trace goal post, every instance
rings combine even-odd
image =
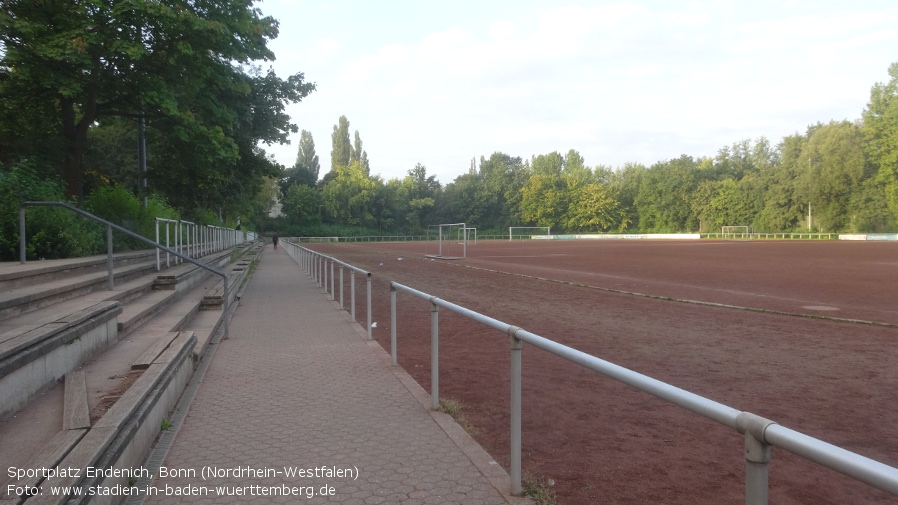
[[[464,241],[469,245],[476,245],[477,241],[477,227],[466,227],[459,230],[458,242],[461,243]]]
[[[512,241],[516,237],[519,239],[528,239],[534,235],[551,235],[550,227],[544,226],[529,227],[519,226],[509,227],[509,240]]]
[[[752,226],[722,226],[721,233],[722,238],[741,238],[746,239],[751,237],[752,231]]]
[[[468,240],[468,229],[465,223],[452,223],[448,224],[428,225],[428,242],[433,245],[428,246],[429,253],[425,256],[430,258],[451,260],[466,259],[466,252]]]

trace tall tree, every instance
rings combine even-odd
[[[319,158],[315,152],[314,141],[310,132],[302,129],[296,162],[293,166],[288,168],[284,173],[279,183],[282,196],[286,196],[292,185],[300,184],[314,188],[318,180],[320,169]]]
[[[796,181],[799,199],[812,205],[814,223],[821,229],[832,231],[847,229],[851,214],[849,205],[852,193],[858,190],[865,175],[866,162],[862,135],[858,127],[846,121],[819,126],[813,130],[802,154],[801,170]]]
[[[866,151],[871,161],[877,170],[877,177],[884,188],[887,203],[892,214],[892,219],[898,218],[898,61],[891,64],[888,70],[890,80],[886,83],[877,83],[872,87],[870,101],[863,113],[863,120],[862,131],[864,136]]]
[[[314,177],[314,181],[317,181],[320,170],[319,158],[316,152],[313,138],[310,132],[302,129],[297,157],[295,166],[302,167]]]
[[[350,142],[349,129],[349,122],[345,115],[339,117],[338,125],[334,125],[332,136],[331,165],[331,171],[336,171],[337,167],[344,167],[349,166],[352,160],[352,146]]]
[[[253,62],[274,60],[266,43],[277,36],[278,23],[245,0],[224,0],[212,3],[167,0],[162,2],[95,1],[83,2],[0,0],[0,45],[4,49],[0,63],[0,96],[18,96],[32,114],[54,110],[44,123],[55,125],[60,140],[57,158],[69,196],[82,197],[84,176],[83,156],[90,128],[100,119],[108,116],[137,117],[143,114],[171,145],[190,144],[204,163],[193,170],[218,170],[223,164],[233,168],[229,174],[199,174],[215,198],[232,191],[243,181],[233,182],[233,174],[271,164],[257,144],[286,141],[286,134],[297,129],[283,112],[285,101],[299,101],[314,89],[300,73],[281,81],[272,71],[262,72],[250,66]],[[177,178],[186,174],[166,174],[158,180]],[[0,106],[15,105],[15,101],[0,100]],[[198,180],[186,183],[195,191]]]

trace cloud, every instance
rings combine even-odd
[[[468,169],[470,159],[499,150],[524,158],[554,150],[579,149],[589,164],[622,165],[629,160],[649,164],[683,154],[706,156],[740,139],[766,136],[773,142],[814,122],[859,117],[874,82],[887,78],[886,69],[893,60],[898,31],[890,20],[898,19],[898,8],[889,3],[871,7],[813,6],[804,2],[745,4],[705,1],[674,5],[664,2],[639,1],[586,6],[535,4],[515,9],[496,7],[474,15],[473,3],[459,2],[427,18],[390,18],[389,27],[375,21],[362,25],[339,24],[316,37],[309,48],[294,48],[290,56],[320,88],[303,103],[290,108],[301,128],[312,129],[326,170],[332,124],[344,113],[362,136],[374,170],[387,178],[400,176],[420,161],[445,184]],[[293,160],[295,147],[279,159]]]

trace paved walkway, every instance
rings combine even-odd
[[[492,504],[521,503],[520,498],[506,498],[496,489],[509,486],[507,475],[444,414],[430,412],[426,407],[429,398],[406,373],[389,365],[388,354],[375,343],[366,341],[359,325],[351,324],[345,311],[340,311],[282,249],[274,251],[268,246],[231,321],[230,338],[220,343],[188,414],[163,465],[177,477],[159,475],[153,484],[159,492],[145,503],[233,503],[251,501],[259,503],[442,504]]]

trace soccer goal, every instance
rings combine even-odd
[[[454,223],[450,224],[428,225],[428,249],[429,253],[425,255],[430,258],[451,260],[462,259],[466,259],[467,240],[468,234],[465,223]]]
[[[523,227],[519,226],[517,227],[509,227],[509,240],[511,241],[515,239],[529,239],[535,235],[551,235],[550,231],[550,227]]]
[[[747,239],[751,238],[752,230],[751,226],[722,226],[721,234],[724,239],[728,238],[733,239]]]
[[[315,243],[334,242],[338,242],[340,237],[298,237],[296,241],[300,243],[306,242],[307,243]]]
[[[458,239],[459,243],[466,241],[468,245],[476,245],[477,241],[477,227],[466,227],[460,230]]]

